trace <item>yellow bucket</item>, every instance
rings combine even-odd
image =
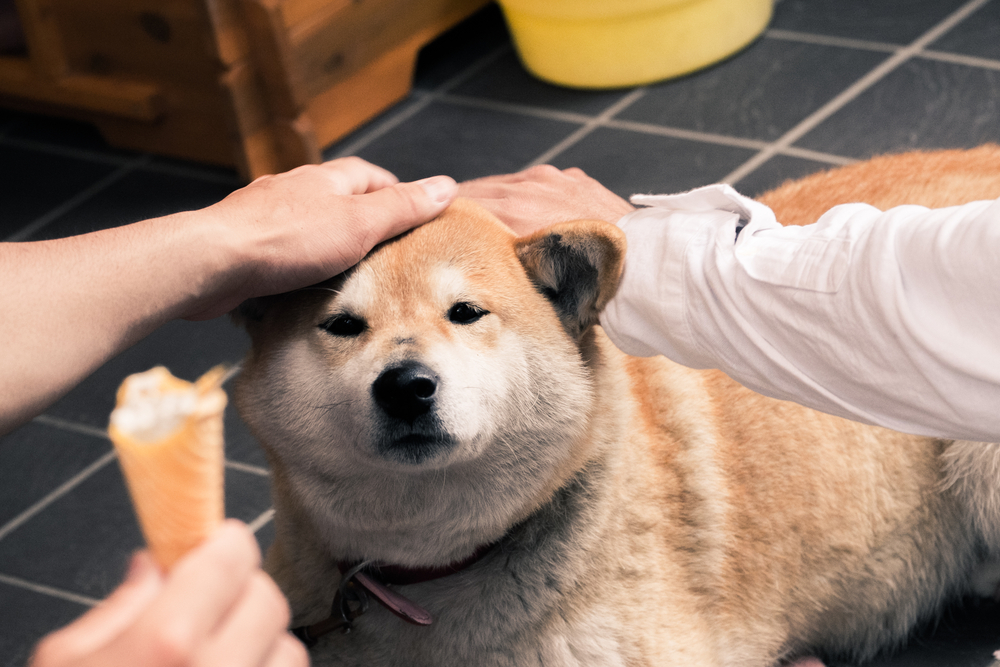
[[[519,55],[526,68],[540,78],[555,84],[579,88],[612,88],[639,85],[682,75],[707,66],[734,53],[748,44],[766,28],[772,14],[773,0],[500,0]]]

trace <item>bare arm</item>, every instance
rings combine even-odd
[[[454,197],[455,184],[442,176],[419,184],[399,184],[390,173],[354,157],[262,178],[204,210],[185,212],[85,235],[49,241],[0,244],[0,342],[0,434],[5,433],[51,404],[98,367],[172,318],[204,319],[223,314],[247,298],[287,291],[326,279],[353,265],[374,245],[438,215]]]

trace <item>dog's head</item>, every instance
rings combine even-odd
[[[359,265],[325,284],[249,305],[246,320],[254,344],[237,387],[236,402],[291,492],[317,521],[388,527],[411,519],[414,525],[455,512],[497,514],[486,523],[506,523],[512,513],[524,512],[578,463],[581,454],[572,450],[586,428],[593,399],[589,363],[580,346],[617,285],[624,251],[623,235],[614,226],[595,221],[566,222],[520,240],[479,206],[460,199],[436,220],[375,249]]]

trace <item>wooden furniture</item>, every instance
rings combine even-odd
[[[95,123],[108,142],[117,146],[238,168],[245,176],[254,177],[320,161],[320,150],[408,94],[418,50],[426,43],[485,4],[488,0],[16,0],[28,54],[0,56],[0,105],[75,117]]]

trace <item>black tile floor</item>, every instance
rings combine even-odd
[[[672,192],[717,181],[729,182],[747,194],[756,195],[788,179],[877,154],[916,148],[967,147],[1000,139],[1000,0],[781,0],[766,34],[743,52],[717,66],[676,81],[628,90],[589,93],[551,87],[528,76],[519,64],[498,11],[491,6],[428,47],[422,54],[411,97],[326,151],[328,158],[356,153],[410,180],[443,172],[462,180],[548,162],[560,167],[579,166],[623,196],[636,192]],[[0,439],[0,666],[23,665],[38,637],[79,615],[113,588],[140,538],[110,446],[103,432],[116,388],[125,375],[164,363],[181,377],[193,378],[216,363],[238,361],[246,347],[246,336],[224,319],[201,323],[173,322],[103,367],[34,421]],[[109,148],[90,126],[0,109],[0,240],[19,241],[59,237],[213,203],[241,184],[232,172]],[[900,653],[875,661],[880,666],[982,666],[1000,645],[1000,608],[992,602],[968,601],[916,636]],[[263,546],[272,540],[266,462],[235,414],[227,416],[227,512],[252,524]]]

